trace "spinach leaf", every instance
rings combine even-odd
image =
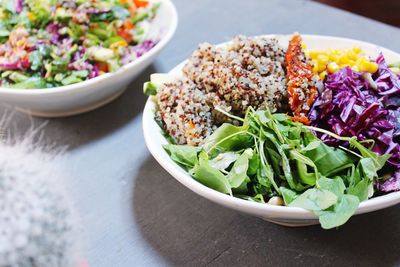
[[[317,211],[315,215],[319,216],[319,221],[323,229],[329,229],[337,227],[347,222],[350,217],[354,214],[359,205],[359,201],[357,197],[352,195],[343,195],[337,204],[333,208],[332,210],[322,211]]]
[[[198,163],[198,154],[201,150],[201,148],[187,145],[183,145],[165,144],[167,145],[163,145],[163,147],[167,152],[170,156],[172,160],[186,167],[192,168],[193,167]]]

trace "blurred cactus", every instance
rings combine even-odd
[[[6,138],[0,141],[0,267],[58,267],[75,266],[76,262],[74,239],[74,230],[75,220],[72,211],[63,191],[63,179],[64,173],[58,166],[60,155],[52,153],[41,148],[32,141],[36,135],[36,132],[32,132],[19,140],[12,142]]]

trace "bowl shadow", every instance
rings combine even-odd
[[[392,266],[400,263],[400,234],[400,206],[390,208],[368,214],[356,216],[340,228],[327,231],[315,226],[296,228],[290,228],[277,225],[220,206],[197,195],[179,183],[159,166],[150,155],[141,166],[134,180],[132,211],[133,217],[143,236],[154,249],[170,264],[180,266],[193,266],[204,265],[223,266],[227,265],[240,266],[274,265],[285,266],[301,265],[320,266]]]
[[[86,113],[68,117],[58,118],[49,118],[32,117],[26,114],[15,111],[11,108],[4,105],[0,107],[0,114],[9,113],[9,122],[2,131],[8,131],[12,139],[18,133],[22,133],[31,128],[35,128],[41,125],[46,124],[43,128],[43,142],[48,143],[55,144],[62,147],[67,147],[67,149],[72,149],[100,138],[113,132],[133,120],[136,116],[142,112],[147,98],[143,93],[142,88],[144,82],[148,80],[151,74],[157,72],[155,65],[150,65],[131,83],[128,86],[126,91],[115,100],[108,104],[95,110]]]

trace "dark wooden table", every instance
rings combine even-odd
[[[71,172],[70,186],[82,223],[83,253],[92,267],[125,266],[201,266],[205,265],[222,266],[292,266],[296,265],[313,266],[387,266],[400,265],[400,206],[353,218],[344,226],[337,230],[323,231],[320,227],[288,228],[272,224],[216,205],[191,192],[176,181],[159,166],[146,149],[142,133],[141,116],[146,98],[142,93],[142,84],[154,72],[165,72],[184,59],[203,41],[214,43],[226,41],[238,34],[254,35],[273,33],[290,33],[295,32],[341,36],[373,42],[400,52],[400,30],[371,20],[309,1],[291,0],[205,0],[199,1],[175,0],[180,20],[175,37],[154,63],[132,83],[128,91],[111,104],[92,112],[74,117],[50,120],[45,129],[45,142],[69,146],[66,162]],[[17,113],[14,118],[18,131],[22,131],[31,124],[27,116]],[[42,123],[44,119],[33,119],[36,125]]]

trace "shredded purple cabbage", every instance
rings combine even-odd
[[[60,35],[59,32],[60,26],[58,24],[54,23],[50,23],[46,28],[47,30],[50,34],[50,41],[54,44],[56,45],[59,44]]]
[[[391,158],[387,161],[389,169],[397,173],[393,177],[379,185],[378,189],[385,192],[400,190],[400,146],[397,139],[400,135],[400,79],[389,68],[386,64],[383,56],[381,53],[376,60],[379,66],[378,70],[372,77],[368,77],[368,73],[357,72],[348,67],[340,70],[328,76],[324,83],[325,89],[313,105],[309,115],[313,125],[332,131],[342,136],[356,136],[362,140],[372,139],[376,142],[372,150],[379,154],[391,154]],[[320,138],[325,142],[329,144],[340,145],[347,145],[327,135],[321,135]]]
[[[15,9],[16,13],[21,13],[23,9],[23,0],[17,0],[16,3]]]
[[[137,57],[141,57],[143,54],[147,52],[156,45],[156,44],[157,43],[150,39],[146,40],[144,42],[133,47],[132,48],[135,53]]]

